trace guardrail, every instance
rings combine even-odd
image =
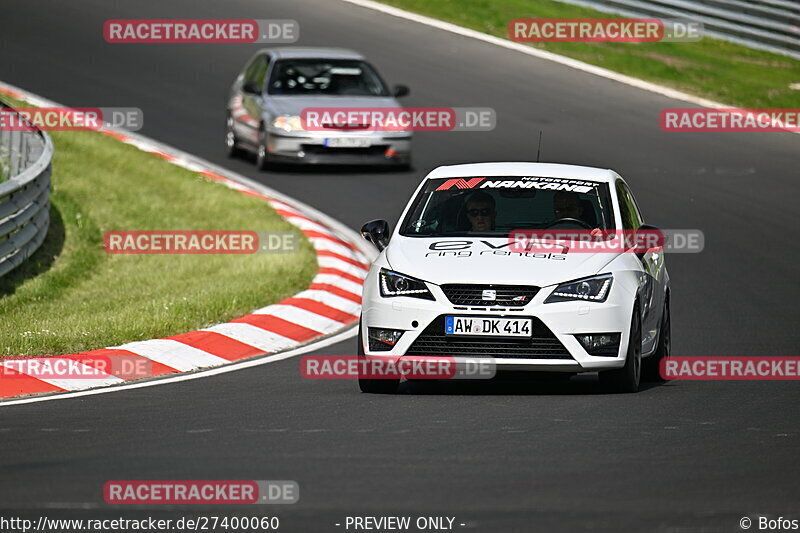
[[[0,277],[17,267],[37,250],[44,240],[49,227],[50,189],[50,180],[52,172],[53,145],[49,136],[44,132],[37,129],[30,131],[15,131],[0,127]],[[0,101],[0,113],[16,113],[13,108]]]
[[[706,35],[737,43],[753,48],[781,54],[800,59],[800,3],[795,0],[556,0],[561,2],[588,7],[599,11],[631,17],[649,17],[678,19],[688,19],[703,23]]]

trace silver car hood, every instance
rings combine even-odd
[[[286,96],[278,96],[270,95],[268,99],[277,115],[300,115],[302,110],[308,108],[324,107],[329,108],[351,108],[355,107],[359,108],[370,107],[401,107],[395,98],[391,97],[359,96],[300,96],[296,95]]]

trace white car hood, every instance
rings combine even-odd
[[[420,238],[395,235],[386,250],[386,258],[392,270],[436,284],[451,283],[477,283],[533,285],[543,287],[596,274],[620,254],[614,253],[579,253],[566,251],[560,246],[554,246],[551,252],[531,252],[525,255],[511,251],[506,238],[488,238],[484,237],[468,238]]]

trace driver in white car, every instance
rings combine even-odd
[[[465,210],[471,226],[471,231],[483,232],[490,231],[494,229],[496,215],[494,198],[490,194],[479,191],[471,195],[467,201]]]
[[[553,202],[554,204],[553,209],[556,219],[571,218],[582,220],[583,210],[580,199],[577,193],[568,191],[559,191],[554,196]]]

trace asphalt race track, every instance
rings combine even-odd
[[[538,130],[544,129],[543,160],[614,168],[629,181],[648,222],[665,228],[701,228],[707,243],[703,253],[670,255],[674,355],[799,355],[798,217],[800,137],[791,134],[665,133],[657,125],[661,108],[693,106],[538,59],[333,0],[229,0],[225,2],[114,0],[4,2],[0,22],[0,79],[67,105],[139,107],[144,110],[146,135],[231,168],[308,203],[357,229],[371,217],[395,221],[420,177],[439,164],[535,159]],[[740,531],[739,518],[759,514],[799,518],[800,389],[792,382],[672,382],[629,395],[604,395],[589,376],[565,384],[519,383],[407,386],[395,396],[361,395],[352,381],[302,379],[297,358],[213,377],[118,393],[0,408],[0,515],[96,517],[273,514],[281,517],[281,531],[342,531],[346,515],[455,516],[458,531]],[[494,107],[498,117],[494,132],[436,132],[415,134],[413,172],[383,172],[346,169],[290,170],[260,174],[249,161],[227,160],[223,153],[224,104],[228,86],[257,45],[111,45],[102,41],[102,23],[110,18],[270,18],[299,20],[302,45],[340,45],[365,52],[390,84],[408,83],[412,94],[402,103],[413,106]],[[290,506],[136,508],[107,506],[102,499],[103,482],[115,479],[292,479],[300,483],[300,502]],[[353,339],[319,351],[325,354],[354,354]]]

